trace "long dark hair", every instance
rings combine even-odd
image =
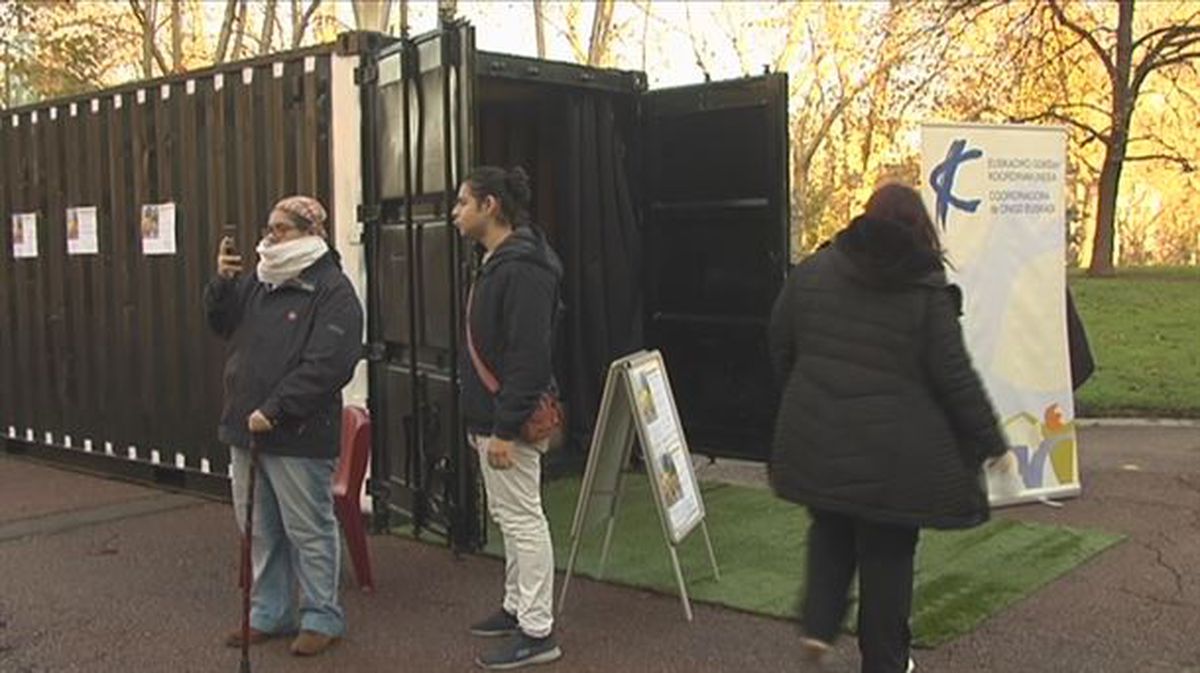
[[[864,209],[864,215],[873,218],[887,220],[900,223],[906,226],[920,245],[944,261],[945,257],[936,228],[920,195],[915,189],[901,183],[888,183],[876,189],[869,199]]]
[[[513,228],[530,225],[530,207],[532,199],[532,190],[529,177],[525,170],[519,166],[509,169],[493,166],[480,166],[471,171],[465,181],[476,200],[481,201],[490,196],[500,202],[501,220]]]

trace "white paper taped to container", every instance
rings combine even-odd
[[[172,255],[177,253],[176,240],[176,205],[173,203],[143,204],[140,222],[140,233],[144,255]]]
[[[37,258],[39,253],[38,244],[38,213],[17,213],[12,215],[11,227],[12,245],[12,256],[16,259],[32,259]]]
[[[92,206],[70,208],[66,209],[66,232],[68,255],[94,255],[99,253],[99,248],[97,218],[97,208]]]

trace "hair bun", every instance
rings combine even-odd
[[[517,166],[510,169],[506,175],[506,185],[510,193],[523,208],[527,208],[532,200],[532,193],[530,177],[523,167]]]

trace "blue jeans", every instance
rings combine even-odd
[[[340,637],[345,633],[344,613],[338,602],[340,539],[333,503],[332,480],[336,460],[277,456],[260,453],[258,462],[252,547],[254,580],[251,604],[251,627],[259,631],[269,633],[289,633],[299,629]],[[239,530],[243,531],[248,481],[249,451],[231,446],[234,508]],[[300,590],[299,619],[297,624],[295,587],[298,579]]]

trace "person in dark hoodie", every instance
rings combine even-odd
[[[470,627],[473,634],[482,637],[511,637],[504,645],[476,660],[484,668],[505,670],[557,660],[563,654],[553,635],[552,601],[554,564],[550,531],[541,501],[541,459],[548,446],[545,440],[532,445],[522,439],[522,429],[545,393],[553,388],[552,355],[554,320],[560,297],[561,263],[539,230],[528,221],[531,190],[527,174],[520,168],[509,171],[495,167],[476,168],[461,186],[452,217],[461,234],[478,245],[484,254],[482,264],[468,297],[461,371],[462,399],[469,440],[479,454],[489,511],[503,534],[506,561],[504,600],[497,613]]]
[[[938,234],[917,191],[906,186],[889,183],[872,194],[863,213],[828,246],[803,261],[791,273],[775,305],[769,329],[771,357],[782,391],[770,467],[771,485],[780,497],[807,506],[813,520],[808,532],[807,591],[803,601],[804,659],[818,663],[825,658],[843,625],[853,575],[859,574],[858,631],[863,673],[895,673],[911,670],[909,622],[913,590],[914,557],[920,528],[965,528],[980,525],[990,517],[982,466],[1008,451],[995,412],[966,350],[960,325],[961,293],[947,282]]]
[[[345,633],[345,618],[338,599],[339,537],[333,502],[332,479],[339,450],[343,387],[349,382],[362,351],[363,311],[355,291],[325,239],[326,210],[315,198],[293,195],[274,205],[258,253],[256,273],[242,274],[242,260],[226,237],[216,260],[218,275],[206,286],[204,301],[210,328],[229,343],[229,355],[224,372],[225,402],[218,433],[220,441],[231,447],[232,491],[238,524],[243,529],[252,443],[258,451],[253,540],[253,581],[250,640],[252,645],[299,631],[290,648],[294,655],[311,656],[325,651]],[[238,628],[225,639],[230,648],[242,645],[242,631]],[[296,606],[295,585],[299,583],[301,600]]]

